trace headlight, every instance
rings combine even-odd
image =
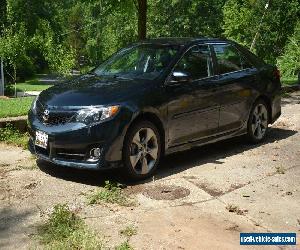
[[[111,106],[107,107],[95,107],[79,110],[76,116],[76,121],[79,122],[87,124],[87,125],[108,119],[116,115],[119,110],[119,106]]]

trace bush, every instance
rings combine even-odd
[[[297,77],[300,72],[300,22],[298,22],[296,26],[294,34],[289,38],[289,41],[286,46],[284,52],[283,56],[281,56],[278,60],[278,65],[281,71],[281,72],[284,77]]]

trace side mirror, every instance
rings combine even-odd
[[[174,83],[180,83],[189,82],[191,79],[190,75],[187,73],[180,71],[174,71],[171,76],[170,82],[171,84]]]

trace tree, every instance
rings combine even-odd
[[[3,35],[0,39],[0,57],[3,58],[6,63],[12,67],[13,71],[12,75],[10,75],[14,83],[16,84],[17,78],[17,71],[18,63],[22,61],[23,60],[29,60],[29,59],[26,52],[27,44],[27,37],[24,25],[21,24],[19,28],[16,28],[16,24],[14,24],[4,30],[4,34]],[[15,95],[16,93],[16,85],[15,87]]]
[[[286,77],[293,77],[300,73],[300,21],[298,21],[294,33],[291,37],[289,37],[287,45],[285,47],[283,56],[279,57],[278,62],[282,75]]]
[[[257,55],[271,63],[275,63],[277,57],[281,55],[288,38],[293,32],[297,19],[300,15],[300,4],[298,0],[274,0],[270,1],[270,5],[261,26],[259,24],[264,13],[267,0],[227,0],[223,10],[224,12],[224,35],[228,38],[232,39],[249,47],[250,47],[252,41],[258,28],[260,28],[260,35],[256,42],[255,51]]]
[[[45,60],[48,64],[49,69],[55,72],[65,75],[70,75],[71,69],[75,66],[76,58],[76,54],[71,46],[63,43],[55,38],[55,32],[51,29],[50,24],[46,21],[40,21],[39,29],[35,35],[31,40],[31,44],[40,50]]]
[[[154,37],[166,36],[187,37],[202,37],[200,36],[219,37],[223,32],[222,28],[223,16],[222,8],[226,0],[216,0],[212,1],[200,0],[196,1],[184,0],[180,1],[168,0],[151,0],[149,3],[149,18],[148,24],[149,32],[149,36]]]
[[[147,35],[147,0],[137,0],[137,4],[136,5],[138,13],[138,39],[141,40],[142,40],[146,39]]]

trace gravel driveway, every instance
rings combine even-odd
[[[130,244],[136,249],[242,249],[239,245],[239,232],[297,232],[300,240],[300,91],[283,98],[283,115],[270,129],[268,138],[265,143],[253,146],[244,142],[242,137],[172,155],[165,158],[155,178],[136,185],[128,185],[124,191],[136,200],[138,205],[130,207],[124,207],[116,205],[87,205],[86,195],[102,185],[106,179],[124,183],[116,171],[108,173],[99,173],[66,169],[39,162],[37,167],[36,162],[29,153],[18,148],[0,144],[0,249],[29,249],[33,241],[31,235],[35,233],[36,227],[55,204],[66,203],[80,215],[91,228],[101,235],[107,246],[113,247],[126,240],[119,232],[131,224],[137,228],[137,234],[130,238]],[[259,249],[298,249],[294,248],[259,247]]]

